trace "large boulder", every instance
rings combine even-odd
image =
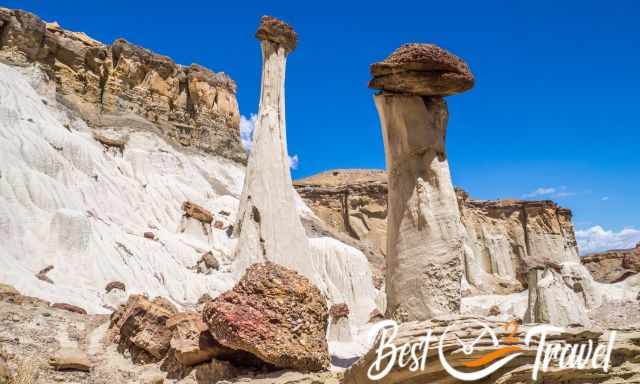
[[[218,342],[229,348],[249,352],[265,362],[280,368],[291,368],[306,371],[319,371],[329,367],[329,357],[326,333],[328,318],[327,304],[319,289],[303,276],[282,266],[269,262],[251,265],[237,285],[231,290],[206,304],[203,313],[203,319],[207,324],[211,333]]]
[[[167,325],[167,321],[176,313],[175,309],[169,306],[160,297],[152,301],[141,295],[131,295],[126,305],[112,314],[110,328],[111,336],[114,342],[118,342],[120,352],[128,351],[135,363],[143,364],[160,361],[165,357],[170,348],[170,342],[172,338],[172,332]]]

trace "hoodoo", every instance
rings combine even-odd
[[[235,254],[234,271],[238,276],[251,264],[264,261],[271,261],[296,270],[309,277],[314,275],[314,271],[309,243],[298,215],[290,171],[286,141],[284,80],[287,55],[295,49],[297,37],[295,32],[288,24],[269,16],[264,16],[255,36],[261,41],[262,55],[262,82],[259,109],[252,149],[249,159],[241,198],[235,235],[238,239],[238,244]]]
[[[445,50],[432,44],[409,44],[401,46],[384,61],[371,65],[372,78],[369,87],[382,90],[374,97],[382,126],[389,179],[389,203],[386,266],[388,315],[400,321],[425,320],[439,315],[459,312],[461,299],[461,280],[463,275],[464,231],[450,174],[445,145],[448,111],[444,97],[465,91],[473,87],[474,78],[465,62]]]

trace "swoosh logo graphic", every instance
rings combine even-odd
[[[518,351],[523,349],[518,346],[511,346],[509,347],[505,347],[492,352],[485,355],[475,360],[470,361],[462,364],[465,366],[473,368],[483,366],[511,353]]]

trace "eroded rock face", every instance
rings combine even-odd
[[[167,321],[176,313],[175,309],[160,300],[152,301],[140,295],[131,295],[126,305],[111,315],[110,331],[112,338],[119,346],[120,352],[129,351],[132,359],[135,363],[142,364],[161,361],[169,350],[172,337],[172,332],[167,325]]]
[[[82,33],[64,30],[56,23],[46,23],[36,16],[24,11],[0,8],[0,28],[2,32],[0,43],[0,58],[11,63],[20,65],[38,63],[55,80],[59,93],[66,104],[74,108],[86,120],[96,127],[118,127],[125,121],[130,125],[146,129],[160,128],[166,137],[182,145],[212,152],[236,161],[245,161],[245,155],[240,143],[239,132],[240,117],[236,97],[236,85],[225,73],[216,73],[196,64],[187,67],[179,65],[168,58],[132,44],[123,39],[118,39],[110,45],[103,44]]]
[[[269,262],[250,266],[243,277],[233,289],[208,302],[203,311],[203,318],[207,324],[211,333],[219,343],[231,349],[249,352],[265,362],[280,368],[291,368],[306,371],[319,371],[329,367],[329,358],[325,332],[327,328],[328,312],[326,301],[319,290],[304,277],[297,273],[274,263]]]
[[[594,288],[593,279],[585,268],[577,263],[564,263],[560,264],[544,262],[531,267],[528,276],[529,293],[527,310],[524,319],[525,323],[545,323],[560,326],[565,326],[571,324],[579,324],[586,327],[592,325],[587,311],[601,305],[601,299]]]
[[[578,262],[578,252],[574,229],[571,221],[572,215],[570,210],[560,207],[551,201],[500,200],[492,201],[480,201],[472,199],[463,191],[457,190],[458,200],[462,221],[467,231],[465,242],[467,248],[466,259],[466,277],[470,284],[485,291],[517,291],[527,286],[527,264],[535,258],[545,257],[557,263],[570,262]]]
[[[443,353],[450,365],[459,370],[464,370],[463,364],[477,359],[503,347],[503,342],[496,348],[488,336],[480,337],[485,330],[483,324],[494,331],[499,341],[511,336],[515,339],[514,344],[522,348],[519,355],[513,361],[489,376],[473,382],[485,384],[519,384],[532,382],[532,373],[540,338],[534,337],[530,346],[526,346],[523,341],[526,333],[532,326],[521,325],[514,328],[500,322],[464,317],[436,318],[429,321],[400,324],[397,337],[391,342],[397,349],[407,343],[418,344],[428,330],[433,329],[431,347],[424,363],[424,369],[410,370],[411,363],[401,368],[397,362],[381,382],[388,384],[431,383],[456,383],[461,382],[447,373],[441,363],[435,347],[448,326],[451,326],[443,340]],[[577,384],[603,382],[636,382],[639,377],[640,348],[638,344],[640,330],[636,328],[628,328],[617,332],[611,356],[609,371],[605,372],[601,369],[590,369],[560,368],[554,360],[547,372],[539,372],[541,382]],[[560,333],[555,333],[547,338],[547,343],[551,341],[559,343],[563,347],[569,344],[587,344],[589,340],[596,345],[607,345],[611,333],[586,327],[568,326]],[[344,384],[363,384],[372,382],[366,375],[377,357],[376,348],[380,343],[375,343],[373,348],[360,360],[345,372]],[[467,345],[474,345],[473,352],[469,355],[464,353],[458,339]],[[417,353],[421,356],[422,349],[417,347]],[[480,368],[475,368],[471,372],[477,372]]]
[[[379,276],[383,276],[384,264],[384,257],[386,253],[387,207],[387,195],[388,191],[386,174],[381,170],[360,170],[336,169],[295,181],[294,185],[297,191],[316,215],[332,228],[360,242],[353,245],[362,250]],[[370,245],[363,247],[362,243]]]
[[[506,293],[523,290],[527,285],[527,271],[526,262],[536,254],[545,254],[554,257],[558,262],[578,260],[578,252],[574,229],[571,220],[571,211],[550,201],[501,200],[486,201],[473,199],[461,189],[455,189],[462,222],[466,230],[465,241],[465,276],[471,285],[481,291],[493,293]],[[295,182],[296,189],[314,213],[333,228],[353,238],[368,242],[376,249],[376,256],[372,257],[366,253],[373,268],[382,272],[386,247],[388,183],[386,173],[380,170],[345,170],[341,169],[324,172]]]
[[[614,250],[585,256],[581,258],[582,264],[589,270],[596,281],[603,283],[614,283],[622,281],[640,272],[640,242],[634,249],[622,250]]]

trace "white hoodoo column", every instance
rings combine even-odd
[[[422,44],[403,45],[384,61],[373,65],[371,87],[383,90],[374,97],[382,126],[389,180],[389,205],[386,266],[387,315],[400,321],[426,320],[437,315],[459,313],[461,298],[461,281],[464,271],[464,228],[461,221],[456,195],[452,184],[445,146],[448,117],[447,105],[443,97],[470,89],[473,85],[473,77],[464,62],[437,46]]]
[[[314,278],[314,269],[308,240],[298,215],[290,171],[286,140],[284,80],[287,55],[296,47],[296,34],[290,26],[272,17],[264,16],[256,34],[261,43],[263,60],[261,93],[258,116],[254,133],[252,150],[249,158],[239,210],[238,221],[235,231],[239,241],[235,252],[234,271],[237,275],[241,275],[250,264],[269,260],[295,270],[310,278]]]

